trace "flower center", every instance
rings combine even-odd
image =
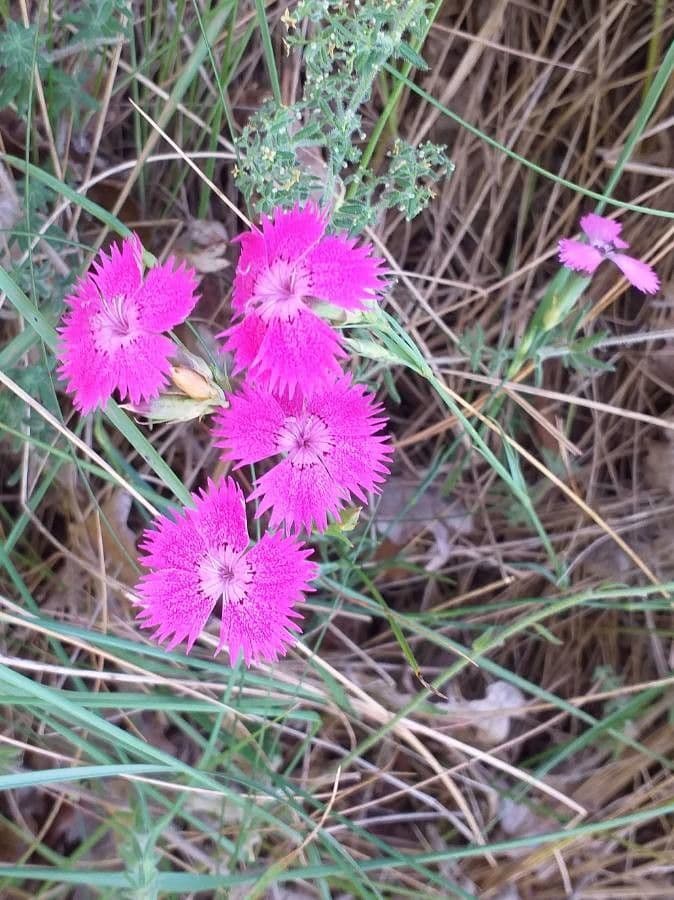
[[[595,239],[591,241],[591,245],[601,252],[603,256],[608,257],[615,249],[615,244],[608,242]]]
[[[114,351],[131,343],[139,332],[138,323],[138,314],[135,305],[125,295],[121,294],[108,299],[100,295],[101,305],[100,311],[91,317],[95,343],[98,349],[107,352]]]
[[[208,551],[197,566],[202,593],[217,603],[221,598],[225,606],[235,603],[243,604],[247,597],[249,587],[253,577],[253,571],[250,564],[246,559],[246,552],[236,551],[226,544],[224,546]]]
[[[291,416],[286,419],[279,433],[277,440],[278,451],[287,454],[291,463],[300,467],[312,466],[321,462],[329,453],[333,446],[329,429],[321,418],[312,414],[299,416]]]
[[[261,317],[266,320],[274,318],[293,318],[298,311],[305,306],[311,292],[311,280],[308,272],[301,263],[293,263],[280,259],[275,262],[258,277],[251,300]]]

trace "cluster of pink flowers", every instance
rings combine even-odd
[[[234,323],[218,336],[234,360],[234,373],[244,375],[242,387],[215,413],[214,442],[236,467],[274,460],[257,479],[249,500],[257,504],[256,517],[269,513],[269,532],[251,546],[246,525],[246,504],[241,490],[230,477],[191,495],[191,505],[172,515],[160,515],[141,539],[142,561],[149,571],[137,585],[139,620],[171,648],[186,641],[188,652],[217,607],[221,619],[216,653],[227,645],[232,663],[241,655],[246,663],[275,659],[294,643],[299,632],[297,604],[303,601],[318,571],[298,533],[325,530],[351,500],[366,502],[368,493],[377,492],[388,473],[392,451],[382,406],[340,366],[347,355],[339,333],[319,314],[318,305],[352,311],[363,309],[387,287],[382,260],[372,254],[372,248],[343,235],[326,233],[327,217],[312,202],[262,219],[262,226],[238,237],[241,247],[233,288]],[[134,235],[99,258],[66,300],[68,307],[60,332],[60,372],[78,410],[85,413],[106,404],[115,390],[136,407],[154,399],[166,385],[176,347],[165,333],[187,319],[197,301],[195,272],[171,259],[144,272],[142,243]],[[620,236],[621,224],[591,213],[580,219],[587,241],[563,238],[558,249],[563,265],[591,275],[603,260],[611,260],[637,289],[655,294],[660,281],[648,265],[622,252],[629,246]]]
[[[191,505],[172,515],[160,515],[141,538],[142,562],[149,570],[136,587],[140,623],[171,648],[186,641],[188,652],[217,607],[221,618],[217,652],[227,645],[232,663],[242,654],[245,663],[274,660],[295,642],[299,630],[297,610],[318,571],[298,533],[324,530],[352,499],[366,503],[368,493],[377,491],[388,473],[392,451],[381,404],[340,367],[346,355],[339,333],[315,310],[319,302],[357,311],[376,298],[386,286],[382,261],[346,235],[326,234],[327,217],[310,203],[263,219],[261,227],[240,236],[241,250],[235,277],[232,303],[237,322],[220,334],[224,351],[233,354],[235,374],[243,374],[242,387],[215,416],[214,437],[225,458],[238,466],[275,460],[258,479],[248,500],[257,503],[256,517],[269,513],[269,532],[250,546],[243,493],[230,477],[191,495]],[[195,273],[171,259],[144,274],[140,241],[134,235],[101,257],[66,300],[68,307],[60,333],[60,371],[79,411],[88,412],[107,403],[115,390],[134,405],[155,399],[166,382],[176,347],[164,333],[185,320],[197,302]]]

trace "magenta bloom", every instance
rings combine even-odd
[[[73,394],[73,403],[83,414],[106,404],[115,389],[134,404],[156,397],[165,383],[174,346],[171,340],[162,334],[185,320],[197,302],[195,273],[181,264],[175,269],[172,257],[165,264],[155,266],[143,277],[142,244],[134,234],[120,245],[111,245],[109,256],[101,251],[91,270],[77,282],[74,292],[65,299],[69,306],[60,329],[59,374],[67,380],[67,391]]]
[[[270,524],[272,528],[283,522],[287,530],[311,529],[314,521],[319,531],[327,528],[327,514],[336,516],[352,495],[362,501],[366,501],[365,492],[376,492],[386,476],[392,451],[388,436],[377,434],[387,422],[381,406],[361,385],[352,385],[350,378],[344,375],[304,400],[297,395],[287,400],[257,386],[246,386],[241,394],[232,396],[229,408],[220,410],[216,424],[217,444],[227,449],[224,457],[237,461],[239,465],[254,463],[270,457],[281,456],[280,461],[259,478],[251,498],[259,499],[258,517],[271,507]]]
[[[338,358],[345,356],[338,334],[312,310],[315,301],[325,301],[348,310],[360,309],[384,288],[382,259],[372,256],[371,245],[357,246],[355,240],[343,235],[325,235],[326,219],[314,204],[308,203],[302,208],[296,206],[290,211],[276,210],[273,220],[263,216],[261,230],[255,229],[238,237],[242,247],[235,278],[232,303],[235,313],[244,318],[219,336],[227,338],[225,348],[234,353],[236,371],[247,369],[256,382],[275,391],[292,395],[297,387],[309,395],[339,374]]]
[[[608,259],[614,263],[633,286],[644,293],[655,294],[660,286],[659,278],[651,267],[642,261],[619,251],[627,249],[630,245],[620,237],[622,225],[615,221],[590,212],[580,219],[581,228],[589,240],[589,244],[575,239],[566,238],[559,241],[559,258],[563,265],[575,271],[593,274],[603,260]]]
[[[250,545],[247,529],[244,498],[241,491],[231,478],[215,484],[209,480],[206,490],[191,495],[194,505],[171,517],[160,515],[151,528],[145,531],[141,545],[145,555],[140,561],[152,571],[142,577],[137,589],[141,626],[156,628],[153,637],[159,641],[168,641],[168,650],[186,640],[188,653],[217,606],[221,619],[217,653],[227,644],[232,665],[242,651],[246,665],[262,660],[275,661],[295,640],[299,627],[293,620],[303,617],[292,607],[311,589],[307,583],[317,575],[317,567],[307,559],[312,551],[289,537],[266,533],[257,544]]]

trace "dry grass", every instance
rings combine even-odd
[[[606,370],[567,368],[559,356],[546,359],[539,383],[526,368],[503,388],[494,362],[519,341],[556,268],[555,247],[593,203],[504,156],[411,92],[405,92],[392,127],[405,137],[445,142],[457,167],[427,211],[411,224],[391,214],[375,231],[399,278],[389,305],[497,452],[513,440],[532,502],[568,579],[565,588],[552,583],[550,557],[512,497],[426,382],[400,369],[393,372],[400,403],[388,401],[397,441],[397,472],[365,537],[355,572],[337,567],[314,602],[303,644],[271,672],[223,684],[224,667],[192,668],[93,639],[98,632],[138,642],[126,591],[135,579],[134,543],[143,524],[138,508],[130,513],[122,491],[66,461],[56,472],[38,445],[4,443],[0,464],[5,537],[22,515],[26,521],[9,557],[37,606],[30,612],[8,567],[1,576],[4,663],[44,685],[78,691],[78,678],[95,697],[131,690],[193,701],[193,709],[132,709],[111,699],[104,718],[191,765],[215,752],[214,772],[261,772],[251,747],[295,788],[298,806],[281,816],[302,835],[296,842],[280,828],[245,825],[247,812],[227,817],[213,787],[192,785],[160,844],[167,869],[211,873],[227,868],[227,854],[186,813],[236,842],[243,821],[250,847],[234,856],[240,866],[277,863],[281,871],[327,859],[311,853],[319,830],[341,844],[359,864],[376,854],[359,827],[401,853],[439,853],[428,865],[439,881],[408,864],[375,873],[385,896],[447,896],[442,880],[473,897],[610,898],[670,896],[674,853],[671,816],[646,814],[672,801],[674,648],[669,592],[656,586],[674,581],[671,533],[674,520],[674,292],[672,220],[630,213],[619,216],[635,253],[656,266],[664,284],[655,300],[643,300],[606,266],[590,287],[581,334],[607,333],[595,354]],[[424,50],[431,69],[415,83],[487,135],[543,168],[592,191],[602,192],[643,102],[657,4],[637,2],[462,3],[446,0]],[[204,183],[180,154],[208,173],[230,205],[212,195],[200,217],[219,221],[230,236],[239,230],[230,143],[210,128],[217,91],[207,65],[179,100],[173,94],[180,67],[159,61],[138,73],[123,42],[107,47],[98,85],[101,107],[80,127],[46,120],[36,82],[35,154],[134,228],[157,255],[197,246],[186,224],[197,216]],[[124,840],[119,824],[134,806],[133,781],[119,778],[106,793],[97,782],[5,792],[0,800],[0,863],[60,866],[100,826],[99,838],[82,852],[90,868],[118,868]],[[614,192],[616,199],[664,210],[674,209],[674,83],[671,79]],[[7,772],[93,762],[70,735],[13,702],[5,707],[0,752],[8,751]],[[155,428],[150,440],[190,490],[221,468],[204,423]],[[238,63],[227,98],[239,126],[268,90],[261,48],[255,35]],[[55,220],[71,240],[95,249],[108,231],[73,204],[53,197],[42,221]],[[225,318],[232,267],[204,276],[195,325],[204,335]],[[80,437],[120,471],[120,457],[160,488],[144,463],[111,428],[86,425]],[[87,261],[88,254],[37,241],[31,262],[53,280]],[[275,40],[283,99],[292,103],[302,79],[298,61],[281,53],[280,4],[266,7]],[[378,594],[402,624],[429,691],[415,677],[377,601]],[[475,703],[495,681],[509,685],[511,710],[486,711]],[[0,124],[3,149],[21,156],[26,136],[11,117]],[[591,835],[573,828],[635,814],[623,827]],[[199,30],[187,27],[175,37],[178,60],[190,54]],[[319,896],[316,884],[306,878],[293,894],[268,886],[268,897]],[[3,345],[21,330],[7,302],[1,309]],[[176,153],[128,102],[133,98],[179,147]],[[244,36],[255,13],[241,3],[233,38]],[[151,33],[138,15],[138,45],[151,57]],[[576,836],[538,845],[535,836],[564,828]],[[664,10],[660,48],[674,38],[674,18]],[[25,881],[2,896],[36,896],[35,882]],[[382,105],[381,83],[366,118],[372,125]],[[16,266],[23,257],[16,241],[3,252]],[[40,438],[66,451],[69,445],[50,430]],[[26,366],[41,361],[37,345],[21,357]],[[208,748],[216,723],[229,737]],[[86,630],[62,634],[52,620]],[[469,359],[470,337],[482,349]],[[63,885],[48,896],[71,896]]]

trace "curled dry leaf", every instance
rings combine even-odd
[[[438,489],[431,487],[418,496],[419,485],[400,477],[391,477],[385,486],[375,512],[373,524],[378,535],[397,547],[401,547],[427,532],[431,534],[434,542],[426,568],[430,572],[437,571],[443,567],[450,557],[453,546],[458,536],[470,533],[474,527],[473,518],[460,501],[444,497]]]
[[[214,220],[192,219],[188,222],[187,235],[190,241],[198,246],[205,247],[220,243],[227,243],[229,239],[227,230],[221,222]]]
[[[198,250],[194,250],[185,254],[185,258],[194,269],[200,274],[210,274],[219,272],[230,266],[230,262],[224,256],[226,247],[223,245],[214,245]]]
[[[647,452],[644,462],[645,476],[650,486],[664,490],[674,495],[674,432],[668,429],[664,430],[663,439],[652,438],[646,442]],[[671,415],[667,417],[668,421],[672,420]]]
[[[513,717],[508,714],[508,710],[522,709],[526,702],[523,693],[515,686],[499,679],[488,686],[484,698],[469,701],[455,700],[445,704],[445,709],[460,713],[461,724],[469,724],[475,727],[478,739],[487,747],[499,745],[508,739]]]
[[[210,274],[219,272],[230,266],[230,261],[225,256],[228,245],[228,234],[223,224],[217,221],[193,219],[188,223],[187,230],[175,247],[175,254],[184,260],[200,274]]]
[[[499,807],[499,820],[505,835],[516,837],[533,835],[545,832],[548,826],[547,821],[536,815],[528,805],[515,802],[508,797],[504,797]]]

